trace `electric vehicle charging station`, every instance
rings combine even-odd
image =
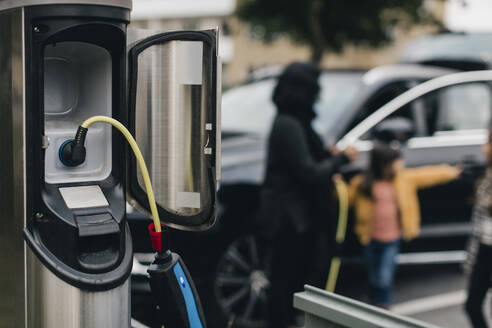
[[[3,150],[0,179],[0,245],[3,253],[0,257],[0,318],[13,327],[130,327],[130,292],[129,277],[133,261],[132,241],[125,215],[127,202],[154,217],[154,234],[160,231],[159,217],[163,224],[185,230],[205,230],[215,221],[215,200],[216,182],[220,175],[220,59],[217,54],[218,30],[157,33],[146,31],[127,32],[131,9],[131,0],[0,0],[0,145]],[[158,254],[149,272],[162,311],[170,327],[206,327],[199,300],[188,272],[177,255],[166,250],[159,234],[154,240]],[[126,147],[132,134],[143,156],[133,156],[134,146]],[[122,125],[118,130],[103,122]],[[142,169],[147,163],[148,175]],[[150,189],[147,177],[153,182]]]

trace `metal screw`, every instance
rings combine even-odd
[[[45,216],[44,215],[43,213],[39,213],[39,212],[35,214],[35,218],[37,219],[41,219]]]
[[[39,33],[40,31],[39,27],[35,26],[33,30],[34,30],[35,33]]]

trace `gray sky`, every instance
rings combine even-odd
[[[448,0],[445,16],[445,23],[448,28],[455,31],[482,32],[492,32],[492,0]],[[465,7],[462,3],[466,3]]]

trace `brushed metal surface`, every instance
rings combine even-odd
[[[111,6],[124,8],[128,9],[132,9],[132,0],[0,0],[0,11],[16,8],[38,5],[61,4],[75,4],[98,5]]]
[[[222,115],[222,60],[220,56],[217,56],[217,98],[216,127],[216,179],[217,181],[221,180],[222,166],[222,123],[221,119]],[[218,40],[217,42],[217,53],[218,51]],[[217,40],[219,39],[217,35]]]
[[[0,163],[0,241],[0,301],[0,327],[24,327],[25,312],[24,243],[22,232],[25,225],[25,166],[24,153],[25,149],[24,140],[24,99],[23,20],[23,10],[19,9],[0,13],[0,147],[2,151]]]
[[[148,167],[157,201],[161,207],[183,216],[196,214],[211,202],[211,198],[206,163],[206,148],[211,146],[205,120],[207,111],[205,98],[209,87],[205,82],[203,65],[212,65],[212,58],[203,57],[203,45],[201,41],[170,41],[165,43],[152,46],[144,50],[138,57],[138,66],[135,133],[137,142],[140,146]],[[138,179],[140,186],[144,189],[143,179],[139,173]],[[196,201],[196,194],[199,194],[198,206],[189,206]]]
[[[27,302],[27,328],[54,328],[58,327],[69,328],[130,328],[130,285],[129,280],[114,289],[100,292],[93,292],[81,290],[68,284],[57,277],[43,265],[28,248],[27,253]]]

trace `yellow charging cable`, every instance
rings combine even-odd
[[[131,134],[125,126],[118,121],[112,118],[104,116],[93,116],[86,120],[82,123],[81,127],[88,129],[91,124],[98,122],[102,122],[110,124],[120,131],[126,139],[130,145],[134,153],[143,176],[144,181],[152,216],[153,217],[154,227],[156,232],[161,232],[161,227],[160,220],[156,204],[155,198],[150,179],[147,167],[141,152],[135,140]]]
[[[348,220],[349,200],[348,189],[346,183],[341,179],[335,179],[335,187],[338,195],[339,203],[339,214],[336,235],[336,243],[341,245],[345,240]],[[334,292],[335,290],[339,272],[341,264],[341,260],[339,256],[333,257],[331,261],[330,270],[326,286],[326,291]]]

